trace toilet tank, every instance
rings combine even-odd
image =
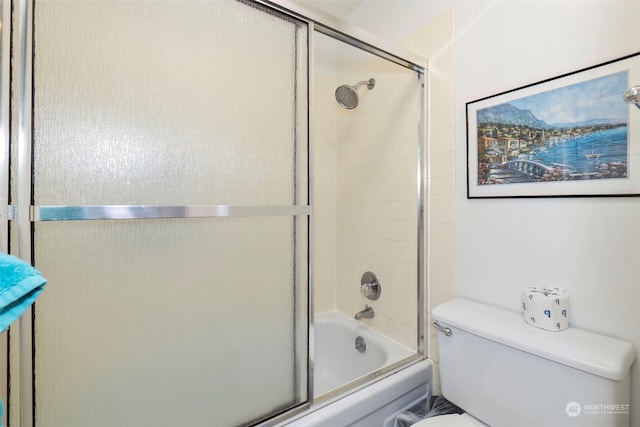
[[[442,395],[470,414],[493,427],[630,427],[630,378],[629,369],[635,357],[633,346],[627,342],[571,327],[561,332],[550,332],[528,325],[521,314],[462,299],[454,299],[433,309],[432,316],[441,328],[449,328],[452,334],[438,333],[439,367]]]

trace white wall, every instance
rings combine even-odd
[[[466,153],[465,103],[483,97],[610,60],[640,50],[640,2],[491,2],[461,3],[456,7],[457,61],[456,97],[456,255],[457,295],[516,311],[521,290],[528,285],[552,285],[566,287],[571,297],[570,325],[627,340],[640,349],[640,311],[636,308],[640,297],[640,265],[636,256],[640,250],[640,198],[590,198],[466,200]],[[640,425],[640,371],[636,363],[632,370],[632,425]],[[640,112],[633,109],[631,120],[640,120]]]

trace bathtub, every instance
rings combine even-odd
[[[414,351],[390,339],[365,325],[336,311],[332,311],[316,317],[314,325],[315,344],[314,383],[314,396],[318,397],[349,382],[413,355]],[[364,337],[367,349],[362,353],[355,348],[355,341],[358,336]]]
[[[351,426],[373,427],[381,426],[395,414],[413,403],[431,394],[432,365],[430,360],[419,360],[414,351],[390,339],[366,326],[338,312],[329,312],[316,317],[314,325],[315,344],[314,379],[314,402],[309,410],[279,425],[292,427]],[[341,386],[359,378],[373,380],[348,389]],[[366,350],[362,353],[355,348],[355,341],[358,336],[363,337],[366,343]],[[394,366],[400,360],[408,360],[406,365],[398,367]],[[379,375],[373,373],[386,368],[389,372]]]

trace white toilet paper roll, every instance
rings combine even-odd
[[[523,291],[522,298],[522,307],[525,320],[531,325],[540,328],[551,331],[560,331],[568,328],[569,300],[568,293],[563,289],[555,287],[553,288],[545,288],[529,287]]]

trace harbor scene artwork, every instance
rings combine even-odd
[[[579,180],[627,180],[629,172],[628,106],[621,98],[628,86],[628,71],[623,71],[572,84],[475,110],[475,124],[477,135],[477,157],[472,160],[477,162],[477,186],[485,186],[511,184],[567,182]]]

